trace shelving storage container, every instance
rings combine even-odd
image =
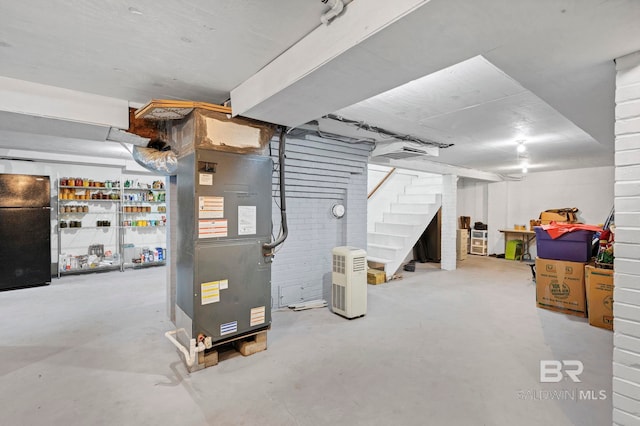
[[[123,200],[121,204],[121,244],[123,256],[123,268],[138,268],[161,265],[165,264],[166,256],[165,242],[166,220],[166,191],[163,186],[156,185],[157,180],[151,187],[127,186],[123,186]]]
[[[57,232],[58,240],[58,276],[104,270],[123,270],[130,267],[140,267],[164,265],[166,258],[166,244],[165,233],[167,216],[166,211],[164,182],[158,181],[148,184],[122,179],[99,181],[75,178],[60,178],[58,182]]]
[[[484,230],[471,230],[470,249],[470,254],[488,256],[488,231]]]
[[[57,226],[58,240],[58,276],[69,274],[92,272],[100,270],[117,270],[121,268],[119,256],[119,238],[118,234],[120,190],[118,181],[109,181],[99,182],[87,179],[70,179],[64,178],[58,180]]]

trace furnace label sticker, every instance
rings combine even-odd
[[[199,185],[204,186],[209,186],[213,185],[213,176],[212,174],[200,173],[199,176]]]
[[[265,306],[260,306],[262,307],[252,308],[250,312],[250,326],[254,326],[259,325],[265,323]]]
[[[222,219],[216,220],[204,219],[206,220],[199,220],[198,238],[202,239],[205,238],[210,238],[227,237],[228,233],[228,224],[226,219]]]
[[[215,281],[213,282],[201,283],[201,305],[212,304],[210,303],[220,302],[219,281]]]
[[[237,332],[237,321],[226,323],[220,326],[220,335],[223,336],[232,333]]]
[[[256,226],[256,206],[238,206],[238,235],[253,235],[257,233]]]
[[[200,196],[198,201],[199,211],[199,219],[216,219],[224,217],[224,197],[204,196]]]
[[[219,283],[219,290],[228,289],[228,279],[224,279],[226,280],[220,280]]]

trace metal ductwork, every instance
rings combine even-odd
[[[391,142],[377,142],[375,148],[371,153],[371,157],[382,157],[394,159],[403,159],[428,156],[429,157],[437,157],[439,154],[439,148],[435,146],[429,146],[415,142],[399,141],[393,141]]]
[[[134,145],[132,153],[134,160],[139,164],[149,170],[159,174],[170,176],[176,174],[178,169],[178,160],[176,154],[171,151],[159,151],[155,149],[137,146]]]

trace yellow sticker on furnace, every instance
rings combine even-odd
[[[204,305],[212,303],[219,302],[220,300],[220,281],[215,281],[213,282],[201,283],[201,304]]]

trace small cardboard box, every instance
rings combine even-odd
[[[375,285],[384,283],[386,280],[386,274],[384,271],[373,269],[368,269],[367,276],[367,280],[368,284],[372,284]]]
[[[544,259],[538,257],[536,260],[536,296],[537,306],[541,308],[553,310],[581,317],[585,317],[587,313],[585,287],[584,281],[585,263],[563,261]]]
[[[613,270],[596,268],[588,264],[585,268],[585,279],[587,299],[589,322],[592,326],[613,330],[613,292],[614,288],[613,277]]]

